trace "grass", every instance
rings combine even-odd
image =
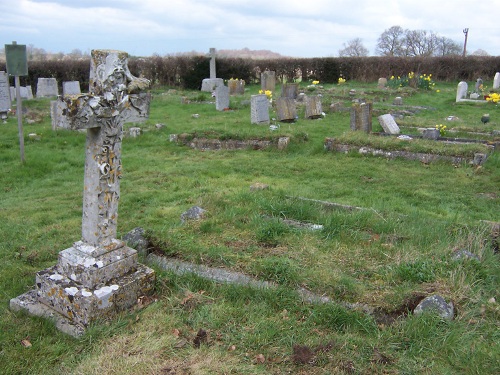
[[[0,218],[1,304],[0,335],[0,365],[4,374],[39,374],[284,373],[309,374],[354,373],[438,373],[493,374],[500,366],[498,352],[500,307],[498,289],[500,263],[489,242],[489,228],[483,221],[499,221],[500,159],[494,152],[482,167],[437,162],[426,165],[413,161],[328,152],[322,148],[325,137],[335,137],[361,143],[384,142],[400,147],[388,138],[349,133],[349,111],[329,113],[321,120],[306,120],[299,105],[299,120],[272,133],[267,126],[250,125],[249,97],[260,89],[251,85],[242,97],[231,97],[231,112],[216,112],[209,93],[155,88],[150,119],[140,126],[145,130],[139,138],[124,138],[119,226],[119,236],[138,226],[145,228],[156,249],[182,260],[234,270],[277,284],[277,288],[265,289],[216,284],[192,275],[180,276],[157,269],[156,301],[144,309],[123,314],[111,322],[97,322],[78,340],[57,331],[49,321],[8,310],[8,300],[32,288],[35,273],[56,263],[58,253],[80,238],[85,133],[51,130],[48,100],[38,99],[22,103],[35,123],[25,125],[25,133],[39,133],[40,141],[25,137],[26,163],[20,165],[16,118],[9,118],[0,135]],[[382,90],[373,85],[350,82],[344,85],[327,85],[314,91],[321,94],[324,108],[339,100],[348,108],[352,99],[348,91],[355,88],[357,97],[374,100],[374,116],[394,111],[393,98],[402,95],[407,114],[397,121],[404,132],[443,123],[452,114],[460,120],[446,122],[447,127],[461,136],[496,139],[485,133],[500,129],[498,108],[491,104],[454,103],[456,84],[438,83],[439,93],[413,90]],[[169,141],[169,135],[182,133],[241,139],[291,136],[291,144],[286,150],[197,151]],[[439,293],[458,307],[455,319],[449,323],[431,315],[411,316],[405,309],[415,297]],[[405,317],[388,324],[362,312],[342,307],[347,303],[366,304],[387,313],[401,310]],[[296,292],[299,287],[335,300],[335,304],[306,304]],[[205,220],[181,224],[180,214],[196,204],[208,211]],[[451,255],[455,249],[466,249],[480,256],[480,260],[453,261]],[[321,230],[311,231],[286,225],[285,219],[323,225]],[[351,211],[323,205],[318,200],[365,208]],[[420,141],[418,147],[445,153],[444,146]],[[249,191],[256,181],[270,185],[267,190]],[[491,122],[484,126],[479,120],[483,112],[490,113]],[[457,147],[458,152],[470,152],[468,145]],[[187,97],[191,103],[182,105],[180,97]],[[29,340],[31,347],[22,346],[21,340]],[[380,127],[374,117],[374,132]],[[157,130],[157,122],[166,126]]]

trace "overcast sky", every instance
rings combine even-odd
[[[0,26],[1,44],[9,44],[15,40],[19,44],[33,45],[54,53],[61,52],[68,53],[75,49],[88,52],[93,49],[119,49],[136,56],[163,55],[194,51],[206,53],[211,46],[220,49],[240,49],[246,47],[252,50],[263,49],[294,57],[321,57],[338,56],[338,52],[352,39],[359,37],[371,56],[375,54],[377,40],[384,31],[397,24],[404,29],[430,31],[453,40],[464,46],[464,28],[469,28],[467,51],[471,53],[481,49],[494,56],[500,55],[499,0],[480,1],[476,0],[360,0],[0,0]]]

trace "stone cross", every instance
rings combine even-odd
[[[120,51],[104,50],[92,50],[89,94],[67,96],[60,99],[60,126],[75,130],[87,129],[82,228],[82,241],[90,246],[107,248],[115,243],[118,212],[118,203],[120,196],[121,160],[121,147],[123,124],[133,118],[148,118],[150,97],[147,93],[137,94],[149,86],[149,80],[133,77],[127,66],[128,54]]]
[[[154,285],[154,270],[138,263],[137,251],[116,238],[117,232],[118,204],[120,196],[121,161],[121,146],[124,123],[147,118],[151,96],[143,91],[149,87],[149,80],[133,77],[128,68],[128,53],[111,50],[93,50],[91,54],[90,89],[88,94],[70,95],[58,98],[56,112],[59,126],[71,129],[87,129],[83,200],[82,237],[70,247],[60,252],[57,265],[38,272],[36,276],[36,289],[11,300],[10,307],[16,310],[24,309],[35,315],[48,316],[55,319],[58,328],[76,337],[91,323],[99,319],[110,318],[119,312],[135,305],[140,297],[152,292]],[[55,316],[53,309],[60,314]]]
[[[215,60],[216,52],[215,48],[210,48],[209,52],[210,58],[211,56],[210,63],[210,74],[209,78],[211,79],[215,79],[216,77],[216,62]]]

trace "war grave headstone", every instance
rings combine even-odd
[[[372,102],[366,102],[364,103],[353,103],[351,108],[350,119],[350,128],[354,131],[358,131],[360,130],[370,134],[372,130]]]
[[[251,95],[251,124],[263,124],[270,125],[269,106],[269,101],[265,94]]]
[[[483,100],[478,99],[480,95],[476,92],[472,93],[469,98],[467,98],[468,90],[468,86],[467,82],[463,81],[462,81],[458,83],[457,87],[456,102],[467,102],[471,101],[476,102],[485,102],[487,101]],[[475,85],[475,89],[479,91],[479,87],[478,80]]]
[[[120,198],[121,160],[121,146],[123,134],[123,124],[134,118],[147,116],[151,96],[144,92],[149,86],[149,80],[133,77],[128,68],[128,53],[111,50],[93,50],[91,54],[90,75],[90,93],[66,98],[58,97],[60,123],[73,130],[87,129],[86,154],[84,177],[82,226],[82,238],[70,247],[60,252],[57,264],[44,270],[37,272],[35,289],[10,300],[10,307],[14,310],[24,310],[34,315],[53,318],[59,330],[78,337],[89,324],[98,320],[112,318],[118,313],[136,305],[138,298],[150,294],[154,288],[155,274],[153,270],[139,263],[136,251],[117,238],[118,203]]]
[[[59,95],[57,80],[54,78],[38,78],[37,84],[36,97],[40,98],[43,97],[54,97]]]
[[[5,71],[0,71],[0,117],[3,121],[8,117],[8,113],[11,107],[11,98],[9,82],[8,76]]]
[[[322,105],[320,96],[314,95],[316,96],[306,96],[305,99],[305,118],[310,119],[314,119],[321,118],[323,115]]]
[[[392,134],[399,134],[400,132],[399,126],[398,126],[393,117],[391,114],[385,114],[378,117],[379,122],[382,127],[383,128],[385,133]]]
[[[297,118],[297,114],[296,105],[294,99],[286,97],[281,97],[276,100],[276,112],[277,120],[281,122],[294,122]]]
[[[282,85],[282,88],[281,97],[296,99],[298,95],[298,89],[299,85],[296,83],[286,83]]]
[[[229,92],[229,88],[223,85],[221,86],[216,87],[215,91],[216,103],[216,110],[221,111],[223,111],[229,109],[230,97]]]
[[[492,88],[495,89],[496,89],[500,88],[500,72],[496,72],[495,76],[494,77]]]
[[[81,94],[80,82],[78,81],[64,81],[62,85],[62,95],[64,96]]]
[[[211,92],[215,90],[219,86],[224,86],[223,78],[216,78],[216,62],[215,58],[216,56],[216,52],[215,48],[210,48],[209,52],[210,58],[210,74],[208,78],[202,80],[201,91]]]
[[[276,82],[276,76],[275,71],[265,71],[261,73],[261,89],[264,91],[268,90],[274,92],[275,92]]]
[[[233,79],[228,80],[229,95],[240,95],[244,94],[245,90],[245,81],[243,80]]]

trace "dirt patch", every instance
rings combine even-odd
[[[398,320],[407,316],[412,312],[415,308],[427,295],[423,293],[414,293],[409,297],[404,300],[403,303],[398,306],[394,309],[389,310],[382,308],[375,308],[373,312],[373,316],[375,320],[379,326],[387,326],[392,324]]]

